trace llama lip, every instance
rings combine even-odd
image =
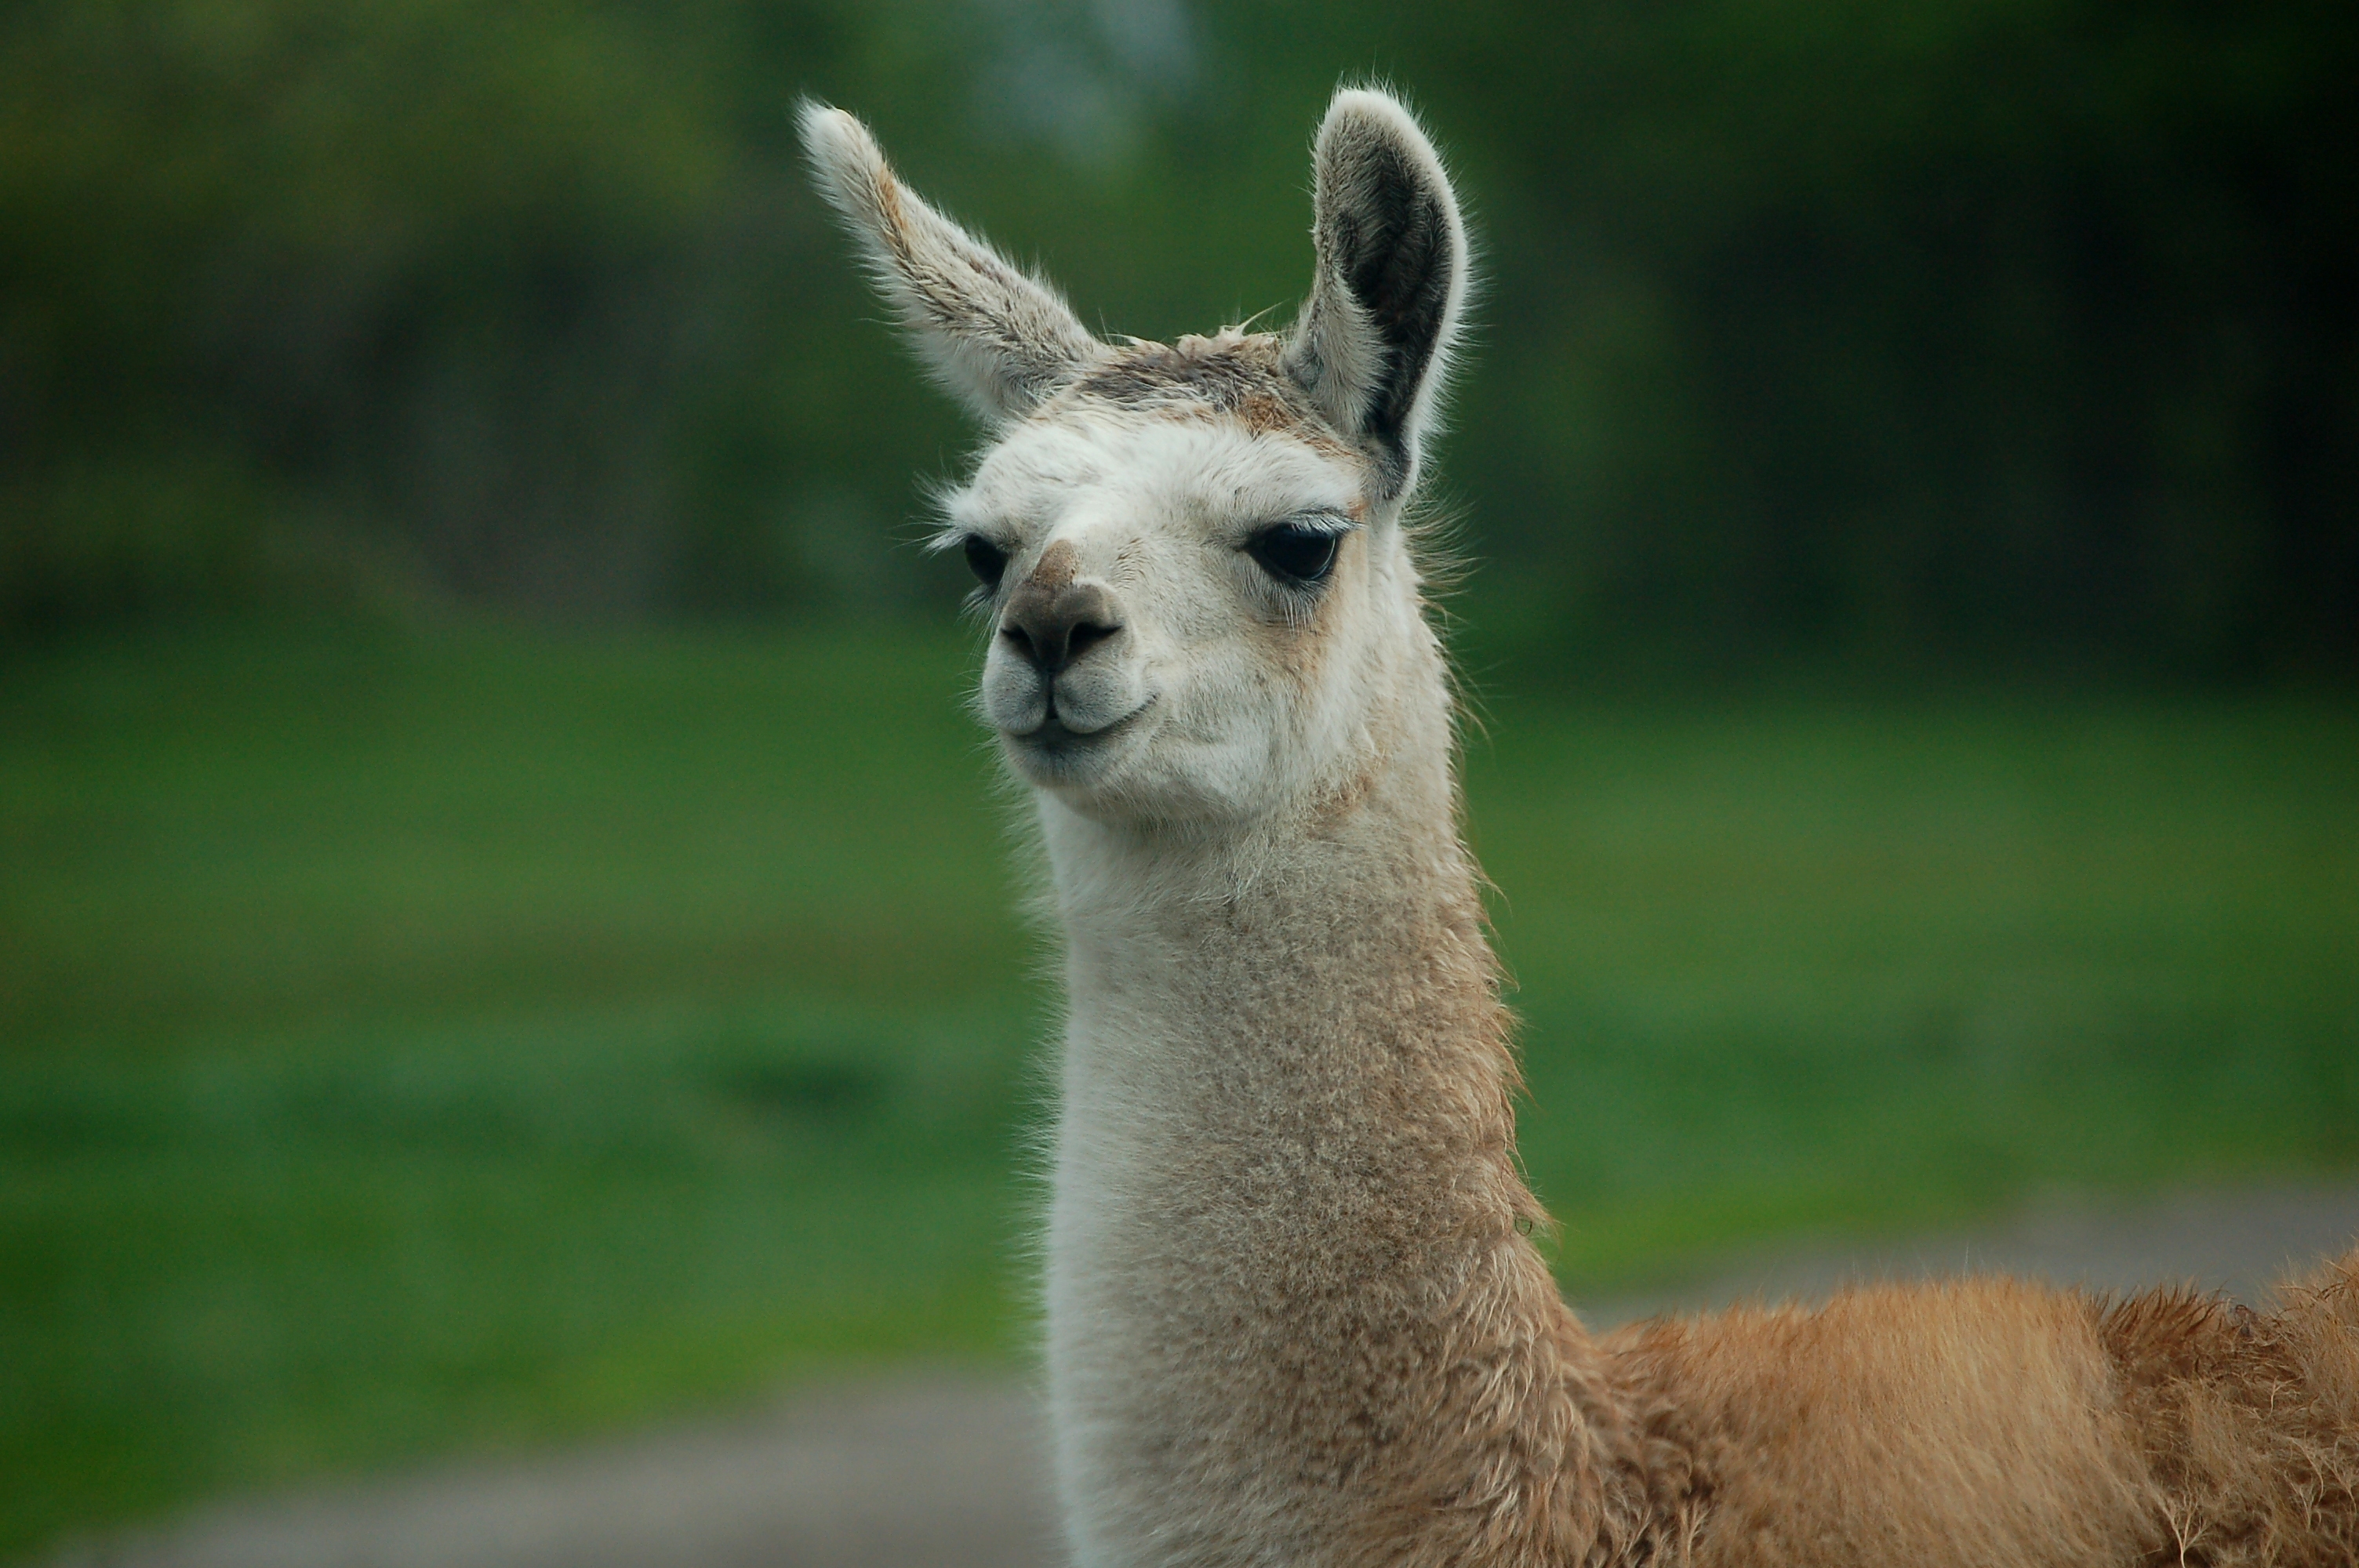
[[[1097,729],[1085,731],[1070,728],[1057,712],[1052,697],[1044,720],[1031,730],[1011,734],[1011,738],[1027,748],[1052,755],[1073,755],[1098,748],[1126,730],[1153,703],[1153,697],[1119,718]]]

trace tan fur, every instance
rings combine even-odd
[[[1053,595],[1071,586],[1078,571],[1078,558],[1072,546],[1060,540],[1048,547],[1025,580],[1026,588],[1049,595]]]
[[[1184,335],[1173,345],[1136,339],[1107,351],[1105,359],[1077,378],[1064,395],[1067,401],[1092,399],[1118,407],[1148,409],[1171,416],[1225,416],[1256,436],[1284,436],[1333,457],[1353,460],[1356,450],[1337,435],[1301,385],[1284,370],[1285,341],[1274,333],[1251,333],[1234,326],[1211,336]],[[1060,410],[1052,406],[1041,416],[1053,418]]]
[[[2359,1561],[2359,1252],[2281,1290],[2281,1310],[2267,1316],[2211,1298],[2164,1292],[2113,1306],[2099,1318],[2101,1338],[2119,1371],[2123,1403],[2147,1476],[2150,1500],[2170,1534],[2150,1561],[2210,1564],[2350,1564]]]
[[[1809,1568],[2354,1564],[2359,1530],[2359,1251],[2287,1292],[2269,1315],[2169,1292],[2118,1304],[2004,1279],[1851,1291],[1816,1310],[1761,1306],[1591,1336],[1561,1299],[1527,1233],[1546,1220],[1516,1167],[1512,1037],[1459,819],[1451,689],[1403,515],[1464,290],[1463,236],[1441,164],[1405,111],[1378,93],[1341,93],[1319,138],[1318,281],[1294,332],[1095,345],[1029,280],[978,264],[968,297],[932,300],[977,246],[902,193],[857,125],[807,111],[815,164],[933,346],[1019,417],[949,504],[948,542],[982,537],[1010,562],[990,611],[1039,627],[1072,595],[1098,633],[1067,666],[1044,672],[995,639],[977,706],[1036,801],[1070,995],[1046,1249],[1047,1374],[1071,1542],[1078,1563],[1334,1568]],[[1324,580],[1291,586],[1253,564],[1256,533],[1308,516],[1341,537]]]

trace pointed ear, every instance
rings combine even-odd
[[[1311,294],[1285,351],[1287,367],[1339,429],[1368,444],[1393,494],[1406,494],[1416,478],[1419,439],[1430,422],[1457,330],[1468,282],[1469,260],[1458,204],[1439,157],[1408,112],[1388,94],[1365,89],[1339,91],[1318,134],[1315,155],[1316,273]]]
[[[1057,293],[923,202],[898,180],[866,126],[843,112],[807,99],[798,108],[802,140],[820,193],[840,212],[864,253],[874,279],[939,379],[986,422],[995,423],[1026,414],[1099,354],[1101,347]]]

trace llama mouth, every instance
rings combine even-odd
[[[1029,731],[1010,734],[1009,738],[1022,749],[1054,766],[1100,752],[1134,727],[1136,720],[1152,706],[1155,699],[1151,697],[1130,712],[1095,730],[1082,730],[1071,728],[1058,713],[1051,699],[1044,720]]]

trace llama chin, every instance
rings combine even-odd
[[[1749,1309],[1592,1336],[1564,1303],[1527,1236],[1542,1214],[1516,1164],[1511,1033],[1460,821],[1451,690],[1408,519],[1464,308],[1470,258],[1451,179],[1416,120],[1381,92],[1338,92],[1314,148],[1316,264],[1308,303],[1289,331],[1100,343],[1053,291],[910,193],[849,114],[807,103],[801,129],[816,177],[932,372],[993,430],[996,441],[947,503],[944,536],[975,568],[993,633],[978,707],[1033,796],[1065,945],[1067,997],[1045,1253],[1047,1380],[1068,1539],[1080,1565],[1451,1565],[2338,1564],[2359,1563],[2359,1250],[2288,1291],[2273,1316],[2167,1292],[2120,1304],[2000,1278],[1853,1291],[1815,1310]]]

